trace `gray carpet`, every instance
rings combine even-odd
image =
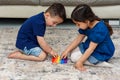
[[[15,50],[16,50],[15,45],[15,43],[17,32],[21,24],[22,23],[16,23],[13,22],[12,24],[8,22],[8,24],[4,23],[0,23],[0,80],[120,80],[120,53],[120,38],[119,33],[120,35],[120,30],[119,28],[115,28],[114,30],[114,34],[112,37],[112,39],[115,45],[116,49],[115,53],[113,57],[109,62],[115,66],[112,68],[97,67],[89,66],[85,66],[87,69],[87,71],[83,72],[81,72],[77,70],[73,67],[73,64],[69,59],[67,64],[58,64],[56,65],[51,63],[51,58],[49,55],[48,58],[43,62],[39,62],[29,61],[14,59],[8,59],[7,56],[9,53]],[[61,53],[67,46],[77,35],[78,34],[76,30],[78,29],[73,25],[67,25],[63,24],[65,25],[60,25],[56,28],[47,28],[45,39],[53,48],[55,50],[59,53]]]

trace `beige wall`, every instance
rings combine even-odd
[[[16,5],[12,6],[0,6],[0,18],[27,18],[38,13],[47,10],[45,9],[49,7],[47,6],[21,6]],[[116,5],[118,6],[108,6],[96,7],[92,7],[92,8],[96,15],[97,15],[102,18],[120,18],[120,5]],[[70,18],[71,13],[74,8],[75,7],[69,6],[64,7],[66,8],[67,16],[67,18]]]

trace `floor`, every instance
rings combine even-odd
[[[114,33],[111,37],[115,45],[116,50],[114,55],[112,59],[109,62],[115,66],[112,68],[105,67],[101,67],[85,66],[87,69],[87,71],[83,72],[81,72],[77,70],[73,67],[73,64],[69,59],[67,64],[52,64],[51,60],[51,56],[48,56],[47,60],[46,60],[43,62],[39,62],[29,61],[14,59],[8,59],[7,56],[9,53],[15,50],[16,50],[15,45],[15,43],[17,32],[24,20],[12,19],[0,19],[0,60],[0,80],[120,80],[120,53],[119,55],[120,49],[120,35],[119,37],[120,32],[120,28],[112,28],[114,29]],[[68,45],[77,35],[78,34],[77,29],[74,24],[71,23],[71,21],[69,21],[61,25],[59,25],[55,28],[47,28],[45,39],[53,48],[55,50],[60,54]]]

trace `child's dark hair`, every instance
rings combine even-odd
[[[58,16],[64,20],[66,19],[66,14],[65,10],[64,5],[63,5],[60,3],[55,3],[51,5],[45,12],[45,13],[48,12],[49,12],[51,16]]]
[[[71,18],[76,21],[82,22],[86,22],[84,21],[89,20],[90,22],[94,22],[92,21],[96,20],[100,21],[101,19],[95,15],[89,5],[83,4],[79,5],[78,5],[73,11],[71,15]],[[105,21],[105,25],[106,24],[108,29],[110,33],[111,36],[113,33],[112,27],[107,23]]]

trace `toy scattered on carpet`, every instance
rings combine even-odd
[[[52,63],[64,64],[67,63],[67,58],[64,59],[60,59],[60,56],[56,57],[55,58],[53,57],[52,59]]]

